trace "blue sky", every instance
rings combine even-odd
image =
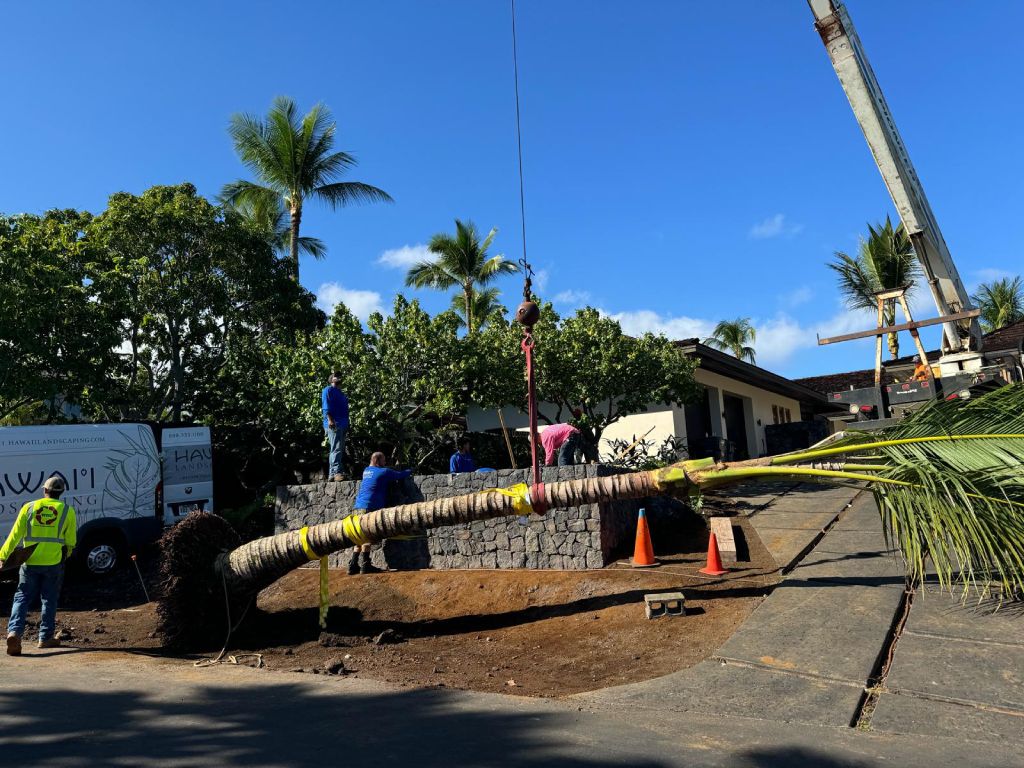
[[[705,334],[718,319],[749,316],[759,328],[758,361],[791,377],[871,366],[871,341],[817,348],[814,337],[870,325],[842,310],[827,261],[834,250],[854,250],[865,223],[895,212],[802,0],[710,2],[518,0],[518,21],[529,259],[540,272],[539,291],[564,313],[587,303],[621,319],[628,331],[659,330],[677,338]],[[361,161],[351,177],[383,187],[397,204],[331,211],[309,204],[303,229],[328,243],[327,260],[302,262],[302,282],[327,303],[342,298],[360,314],[389,305],[405,276],[400,264],[457,217],[499,229],[494,252],[521,256],[509,3],[505,0],[307,2],[294,7],[268,2],[20,2],[7,7],[0,55],[9,115],[1,123],[0,210],[8,213],[74,207],[100,212],[109,194],[188,180],[213,197],[225,182],[245,175],[224,129],[232,112],[264,113],[275,94],[290,94],[304,108],[323,100],[339,120],[339,145]],[[1024,52],[1003,34],[1024,24],[1024,4],[963,3],[952,0],[848,0],[850,11],[966,284],[1021,271],[1024,152],[1022,145]],[[416,292],[432,312],[446,307],[446,296]],[[521,284],[512,277],[499,284],[512,305]],[[922,315],[936,314],[925,295],[916,303]]]

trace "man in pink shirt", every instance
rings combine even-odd
[[[581,437],[580,431],[575,427],[569,424],[560,423],[548,426],[540,434],[540,439],[545,451],[545,464],[551,466],[555,464],[555,458],[557,452],[557,465],[564,466],[576,464],[576,454],[580,447]]]

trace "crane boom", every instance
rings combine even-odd
[[[894,203],[921,263],[940,315],[957,314],[973,308],[970,297],[961,280],[905,146],[846,9],[841,0],[807,0],[816,19],[815,24]],[[943,369],[974,369],[981,365],[981,330],[977,320],[943,323]]]

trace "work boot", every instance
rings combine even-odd
[[[60,640],[56,638],[52,638],[44,639],[40,638],[37,643],[37,647],[41,649],[56,648],[62,647]]]
[[[371,563],[370,554],[369,552],[361,552],[359,559],[359,572],[362,574],[380,573],[383,571],[376,567]]]
[[[340,473],[333,476],[333,480],[337,482],[341,482],[345,480],[344,474],[340,474]]]
[[[349,575],[356,575],[360,573],[359,554],[358,549],[352,553],[347,571]]]
[[[11,656],[20,656],[22,652],[22,647],[21,638],[17,635],[11,632],[7,637],[7,654]]]

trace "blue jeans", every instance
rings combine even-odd
[[[576,455],[581,448],[581,434],[577,432],[570,435],[560,447],[558,452],[557,461],[558,466],[568,466],[577,464]]]
[[[343,427],[333,428],[327,427],[325,430],[329,447],[329,476],[334,477],[342,472],[341,466],[344,450],[346,430],[348,428]]]
[[[8,634],[23,635],[26,614],[38,597],[41,601],[41,618],[39,628],[39,640],[50,640],[54,634],[57,605],[62,583],[64,568],[63,564],[49,565],[34,565],[22,564],[19,573],[19,582],[14,598],[8,625]]]

